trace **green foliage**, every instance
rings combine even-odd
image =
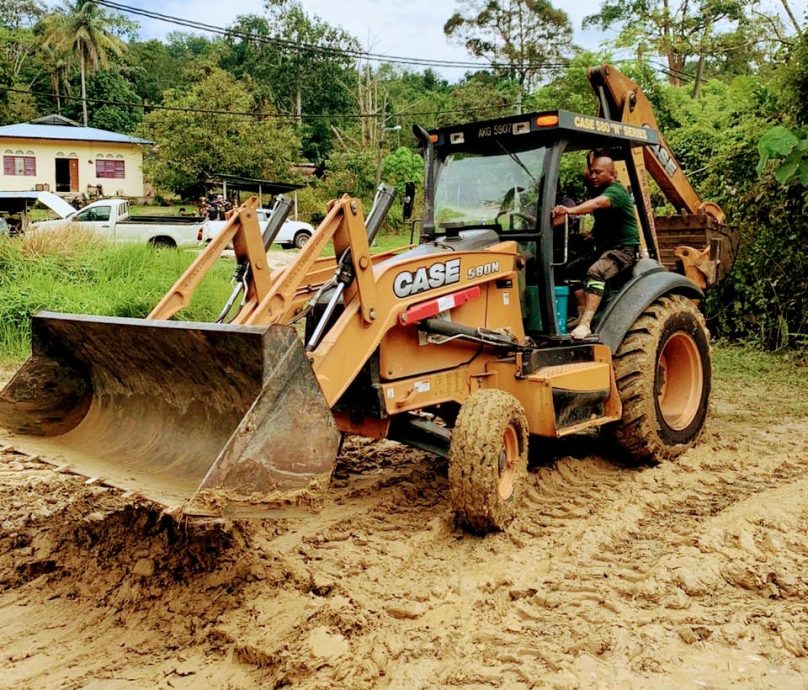
[[[85,126],[89,123],[87,102],[86,83],[86,75],[108,65],[112,56],[120,56],[125,51],[126,45],[121,37],[133,34],[137,24],[127,19],[122,14],[107,11],[90,0],[65,0],[62,10],[49,13],[43,20],[43,47],[47,50],[55,66],[61,62],[65,70],[70,60],[75,59],[80,71],[83,118]]]
[[[90,75],[87,81],[87,97],[92,100],[101,101],[110,101],[133,104],[131,106],[99,103],[92,104],[89,110],[89,126],[127,134],[133,133],[143,118],[143,111],[139,104],[140,100],[131,83],[117,70],[104,69]],[[64,109],[64,114],[78,121],[81,117],[81,105],[76,101],[71,101]]]
[[[672,8],[666,0],[602,0],[600,11],[585,18],[583,23],[584,27],[595,26],[605,29],[616,27],[618,32],[613,44],[620,48],[629,48],[637,52],[638,56],[648,52],[666,59],[670,83],[678,85],[685,75],[683,70],[691,56],[707,56],[743,48],[748,36],[746,32],[737,30],[747,28],[752,22],[750,7],[758,4],[758,0],[699,0]]]
[[[798,134],[783,126],[776,126],[767,131],[761,138],[758,144],[760,158],[757,168],[758,175],[763,173],[770,159],[777,159],[778,163],[773,172],[775,179],[784,186],[796,178],[804,186],[808,186],[808,137],[803,133]]]
[[[727,214],[728,223],[740,230],[741,244],[731,275],[709,295],[706,304],[710,327],[715,335],[771,348],[805,346],[808,321],[808,226],[804,213],[805,194],[799,186],[782,187],[769,173],[759,177],[753,172],[759,160],[757,145],[774,120],[782,118],[779,103],[771,85],[749,77],[739,77],[728,83],[712,81],[706,83],[700,101],[693,101],[680,91],[675,94],[680,127],[664,132],[668,141],[701,198],[717,202]]]
[[[572,58],[568,67],[551,81],[531,94],[526,101],[526,108],[539,111],[563,109],[581,113],[595,115],[597,111],[597,100],[593,98],[592,89],[587,78],[587,69],[610,61],[610,55],[603,53],[596,53],[584,51],[577,54]]]
[[[535,66],[543,64],[557,65],[565,55],[571,52],[572,27],[566,13],[556,8],[547,0],[514,0],[504,3],[497,0],[461,0],[462,10],[448,19],[444,25],[444,35],[461,43],[472,55],[485,58],[503,75],[513,78],[523,87],[534,86],[542,76],[542,70]]]
[[[424,174],[424,163],[422,157],[414,151],[406,147],[400,147],[384,158],[382,166],[382,178],[387,183],[395,186],[399,200],[403,197],[405,183],[409,181],[415,181],[417,186],[423,184]]]
[[[494,73],[481,71],[469,75],[451,90],[447,107],[450,112],[437,114],[435,126],[444,126],[464,121],[490,118],[514,113],[514,107],[520,87],[515,81],[497,78]]]
[[[360,197],[366,202],[372,199],[375,189],[375,153],[371,151],[341,151],[332,153],[327,163],[324,184],[324,190],[329,198],[336,198],[345,193]]]
[[[30,347],[30,317],[41,310],[112,316],[145,317],[196,256],[190,252],[154,249],[145,245],[115,245],[99,242],[66,244],[55,238],[52,246],[32,252],[26,240],[0,238],[0,361],[19,360],[26,355]],[[226,300],[231,288],[228,281],[233,266],[223,260],[203,281],[191,306],[178,317],[189,320],[212,321]]]
[[[178,192],[187,191],[216,172],[257,178],[287,180],[289,165],[298,159],[299,141],[295,128],[282,119],[232,116],[188,111],[157,110],[150,113],[142,120],[140,134],[156,143],[156,152],[144,161],[146,174],[160,187]],[[185,92],[170,91],[165,94],[166,105],[184,109],[251,113],[257,110],[248,82],[236,82],[223,70],[212,68],[206,76]]]
[[[131,84],[133,89],[140,99],[148,103],[157,104],[163,103],[163,94],[169,90],[182,91],[190,87],[209,64],[213,63],[218,44],[204,37],[175,33],[171,33],[166,44],[157,40],[141,42],[134,41],[129,43],[127,54],[126,69],[121,72]]]
[[[353,94],[357,78],[352,59],[334,51],[359,50],[358,42],[343,30],[333,27],[314,16],[307,15],[300,3],[295,0],[268,0],[265,4],[268,13],[266,17],[247,15],[238,17],[232,28],[239,33],[227,36],[219,63],[238,78],[252,80],[258,101],[271,103],[280,112],[300,117],[304,113],[317,113],[320,117],[303,121],[301,135],[304,155],[310,160],[319,161],[326,157],[332,146],[332,125],[343,125],[343,119],[338,114],[351,111],[355,107]],[[311,46],[315,49],[289,50],[279,45],[277,40],[302,46]]]
[[[786,109],[794,118],[798,125],[808,125],[808,32],[804,31],[799,37],[797,43],[792,49],[781,70],[784,89],[783,98]]]

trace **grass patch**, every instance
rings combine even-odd
[[[157,205],[130,205],[130,217],[143,216],[179,216],[183,214],[187,214],[196,215],[197,207],[193,204],[189,204],[183,205],[161,206]],[[181,214],[181,209],[185,210]]]
[[[714,346],[713,354],[716,373],[726,383],[735,383],[774,384],[797,388],[803,391],[808,387],[808,362],[803,354],[794,351],[777,353],[766,352],[748,347],[719,343]]]
[[[34,233],[21,238],[0,238],[0,362],[23,360],[30,353],[30,320],[32,315],[43,310],[71,313],[142,318],[148,314],[195,257],[193,252],[156,248],[146,245],[109,243],[94,234],[75,229],[43,233]],[[196,292],[192,305],[176,317],[184,320],[213,321],[231,290],[229,281],[233,268],[232,260],[223,259],[205,278]]]

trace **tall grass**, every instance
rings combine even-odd
[[[110,316],[145,317],[196,256],[193,252],[154,248],[146,245],[118,245],[107,242],[93,233],[77,229],[33,233],[20,238],[0,237],[0,361],[18,361],[30,353],[30,317],[42,310]],[[233,268],[232,261],[222,260],[205,278],[196,293],[192,305],[176,317],[185,320],[210,321],[214,319],[230,292],[229,278]]]

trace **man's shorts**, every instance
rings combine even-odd
[[[607,280],[612,278],[622,271],[632,266],[637,260],[639,247],[633,246],[628,246],[624,245],[609,249],[601,253],[593,252],[579,258],[569,264],[564,276],[569,280],[583,280],[587,291],[602,294]]]

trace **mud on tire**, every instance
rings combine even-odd
[[[504,391],[483,389],[472,393],[461,408],[452,436],[448,469],[450,498],[458,523],[474,532],[482,533],[504,529],[515,515],[527,467],[528,426],[524,411],[518,400]]]
[[[622,420],[606,429],[625,452],[628,460],[659,462],[676,457],[695,444],[705,425],[711,385],[711,364],[709,334],[705,327],[704,318],[692,301],[680,295],[666,295],[653,302],[632,325],[614,356],[616,383],[623,407]]]

